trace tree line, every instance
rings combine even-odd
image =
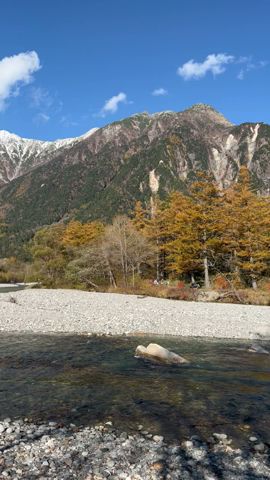
[[[193,284],[198,282],[207,288],[211,288],[211,279],[215,274],[223,275],[227,280],[235,285],[252,286],[255,290],[260,279],[270,275],[270,197],[259,196],[251,187],[250,177],[247,169],[242,168],[237,182],[225,190],[220,190],[214,181],[204,174],[199,174],[197,181],[191,185],[189,196],[175,191],[164,200],[154,197],[148,207],[138,201],[130,216],[116,216],[110,225],[97,221],[82,223],[74,219],[67,224],[60,223],[37,230],[31,242],[25,247],[31,256],[31,278],[39,281],[48,286],[59,286],[64,285],[99,289],[108,285],[112,287],[134,285],[142,278],[151,278],[158,282],[165,279],[175,280],[180,279]]]

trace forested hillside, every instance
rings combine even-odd
[[[65,286],[98,290],[121,287],[140,287],[145,280],[153,285],[166,284],[181,287],[186,286],[225,289],[232,291],[248,287],[255,289],[263,284],[269,289],[270,263],[270,197],[260,196],[252,189],[249,172],[246,168],[241,168],[238,182],[225,190],[221,190],[216,183],[203,173],[199,175],[199,179],[193,183],[188,196],[178,192],[173,192],[165,199],[161,200],[157,195],[152,197],[151,207],[147,208],[141,202],[137,202],[130,216],[118,215],[109,223],[94,221],[85,223],[73,220],[67,223],[61,223],[39,229],[23,249],[29,261],[24,263],[13,257],[2,263],[1,280],[17,280],[16,276],[24,274],[24,278],[36,281],[51,287]]]
[[[269,195],[270,177],[269,153],[270,149],[270,126],[258,123],[254,124],[248,123],[237,126],[233,125],[212,107],[200,104],[182,112],[163,112],[151,115],[144,113],[108,125],[76,140],[76,142],[68,141],[64,148],[53,150],[48,159],[43,158],[40,166],[38,157],[33,164],[28,157],[27,164],[23,169],[23,158],[19,159],[22,175],[5,183],[0,189],[0,221],[1,225],[0,252],[1,257],[20,254],[22,244],[28,241],[41,226],[70,221],[74,219],[83,222],[98,220],[109,222],[118,214],[129,214],[137,201],[141,201],[145,208],[150,208],[154,196],[164,200],[170,192],[177,191],[191,195],[193,182],[199,178],[199,173],[204,172],[221,189],[226,189],[237,180],[241,166],[246,166],[250,173],[252,185],[260,195]],[[0,164],[8,161],[0,153]]]

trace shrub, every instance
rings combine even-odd
[[[266,280],[268,281],[264,281],[261,286],[262,290],[266,292],[270,293],[270,280]]]
[[[218,275],[214,278],[213,283],[213,285],[216,290],[227,290],[229,287],[230,289],[230,284],[226,278],[222,275]]]
[[[241,278],[239,274],[240,273],[235,273],[230,276],[232,285],[235,289],[242,289],[246,286],[244,282]]]
[[[24,282],[24,274],[20,272],[12,272],[10,271],[6,272],[0,271],[0,283]]]
[[[253,305],[265,305],[265,306],[269,305],[270,301],[270,292],[266,292],[258,289],[259,290],[249,289],[244,289],[246,290],[241,290],[239,293],[242,299],[243,299],[243,303]]]
[[[171,299],[186,301],[192,301],[196,300],[198,293],[196,290],[192,289],[186,287],[182,289],[180,289],[176,287],[177,288],[168,288],[166,298]]]
[[[177,285],[176,285],[178,289],[184,289],[185,287],[185,283],[182,281],[178,281]]]

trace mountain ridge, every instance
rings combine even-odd
[[[35,139],[25,138],[5,130],[0,130],[0,186],[28,172],[33,168],[51,160],[59,153],[59,150],[66,148],[75,144],[86,138],[96,132],[99,128],[93,128],[80,136],[53,140],[51,141]],[[156,112],[150,115],[148,112],[136,113],[127,118],[134,119],[145,116],[149,119],[157,118],[166,115],[184,115],[193,114],[197,112],[210,112],[213,117],[220,123],[228,125],[233,125],[226,118],[210,105],[204,104],[196,104],[181,112],[168,111]],[[126,120],[123,119],[101,127],[105,129],[114,124],[119,124]],[[4,164],[3,159],[6,159],[6,165]],[[29,161],[31,157],[32,161]]]
[[[178,190],[187,193],[198,172],[203,171],[212,176],[221,188],[227,188],[232,182],[236,181],[240,167],[246,165],[251,174],[254,185],[260,194],[269,194],[270,184],[270,126],[262,123],[249,123],[234,125],[212,107],[204,104],[198,104],[181,112],[161,112],[153,114],[141,113],[109,124],[80,139],[43,157],[40,164],[30,163],[28,171],[4,184],[0,188],[0,223],[4,223],[8,232],[9,244],[2,239],[2,255],[18,243],[18,239],[27,240],[39,226],[61,221],[74,217],[85,221],[99,218],[108,221],[117,213],[130,212],[137,200],[147,203],[151,201],[151,197],[158,194],[162,199],[169,191]],[[3,161],[0,151],[0,169]]]
[[[48,161],[56,155],[58,151],[72,145],[93,134],[98,129],[94,128],[79,137],[60,139],[53,141],[46,141],[24,138],[4,130],[0,130],[0,186],[26,173],[37,166]]]

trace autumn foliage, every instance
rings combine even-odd
[[[184,297],[188,299],[195,297],[186,289],[190,286],[198,286],[220,290],[249,287],[257,288],[258,282],[269,283],[270,269],[270,197],[259,196],[253,191],[248,171],[243,168],[236,183],[226,190],[221,190],[213,180],[204,174],[197,174],[197,181],[192,184],[188,195],[178,192],[172,192],[165,201],[153,196],[148,204],[136,203],[131,217],[123,215],[116,217],[108,226],[99,221],[83,223],[77,220],[46,227],[37,231],[26,249],[31,256],[31,279],[38,280],[49,286],[69,286],[98,289],[117,288],[122,285],[126,288],[138,288],[139,283],[146,279],[153,285],[158,283],[172,297]]]
[[[165,202],[159,204],[153,219],[149,211],[144,212],[145,221],[143,224],[142,206],[137,204],[134,215],[134,223],[142,233],[154,242],[158,237],[159,256],[165,258],[163,274],[174,277],[185,276],[193,283],[197,277],[203,278],[203,284],[207,289],[211,286],[210,277],[219,274],[228,279],[238,279],[248,286],[257,287],[258,280],[269,273],[270,265],[270,197],[259,196],[251,189],[249,172],[242,168],[237,182],[229,189],[222,192],[210,178],[203,174],[199,176],[199,180],[192,185],[190,195],[186,196],[178,192],[173,192]],[[222,282],[229,283],[226,279]]]

